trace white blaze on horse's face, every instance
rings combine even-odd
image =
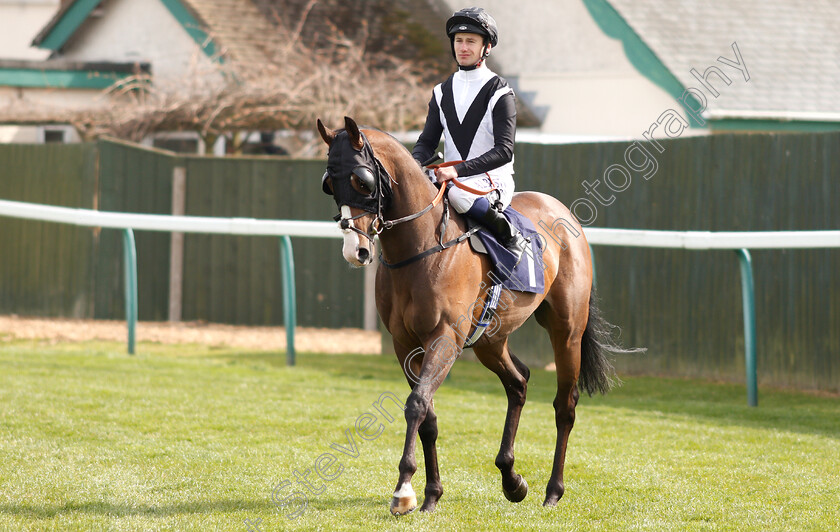
[[[350,219],[353,217],[350,207],[344,204],[340,208],[341,219],[339,222],[340,228],[345,219],[349,227],[341,229],[344,236],[342,252],[345,260],[353,266],[358,267],[366,266],[371,263],[372,257],[369,247],[369,241],[366,239],[360,239],[358,233],[351,228],[355,227],[355,220]]]

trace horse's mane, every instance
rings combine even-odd
[[[384,134],[392,140],[402,148],[408,155],[413,157],[412,154],[404,144],[392,134],[388,132],[372,126],[359,126],[359,130],[370,130],[378,132]]]
[[[374,131],[382,134],[393,142],[392,143],[399,147],[407,158],[407,162],[412,163],[414,160],[413,155],[405,145],[398,139],[395,136],[388,132],[372,126],[359,126],[360,131]],[[398,164],[398,161],[393,161],[392,164]],[[420,171],[420,167],[418,165],[416,170]],[[395,183],[399,184],[393,177]],[[343,129],[336,131],[344,131]]]

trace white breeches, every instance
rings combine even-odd
[[[492,182],[496,186],[497,190],[484,196],[476,195],[454,186],[449,189],[448,194],[449,201],[453,208],[459,213],[463,213],[467,212],[476,200],[481,197],[486,197],[492,206],[499,199],[505,208],[510,204],[515,188],[513,177],[509,175],[505,176],[494,176]],[[485,173],[480,175],[458,180],[462,183],[472,188],[479,190],[489,190],[492,186],[491,181]]]

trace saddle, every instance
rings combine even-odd
[[[544,292],[544,266],[542,260],[542,242],[530,220],[509,206],[504,213],[515,227],[529,240],[528,247],[517,264],[512,264],[513,257],[496,238],[494,234],[469,217],[464,217],[469,230],[478,227],[478,231],[469,236],[470,245],[475,252],[485,254],[490,258],[493,269],[490,275],[493,284],[485,300],[481,315],[472,332],[464,344],[464,348],[472,347],[481,337],[491,322],[492,315],[497,307],[502,289],[514,290],[523,292],[540,293]]]
[[[485,254],[490,258],[493,269],[491,277],[495,284],[499,284],[504,288],[521,292],[538,293],[544,292],[544,265],[542,259],[542,240],[531,221],[512,207],[508,205],[504,213],[514,227],[518,229],[524,237],[530,240],[529,246],[523,254],[518,264],[514,264],[511,255],[497,239],[492,232],[488,230],[469,217],[465,217],[468,228],[479,226],[480,230],[470,236],[469,240],[472,248],[475,252]]]

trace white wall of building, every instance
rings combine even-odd
[[[88,18],[83,27],[66,44],[63,56],[69,60],[80,61],[146,62],[151,63],[153,76],[157,82],[180,79],[191,73],[213,71],[212,63],[163,4],[156,0],[107,0],[103,2],[101,16]]]
[[[159,0],[104,0],[100,8],[96,9],[58,55],[62,59],[85,62],[149,62],[157,86],[182,83],[186,79],[207,78],[202,75],[217,69],[165,6]],[[0,58],[39,60],[48,58],[50,51],[30,47],[31,40],[43,29],[59,8],[59,0],[0,0]],[[0,106],[34,114],[52,109],[82,110],[105,104],[108,99],[100,89],[61,89],[0,87]],[[0,142],[44,142],[45,130],[59,126],[7,126],[0,126]],[[70,128],[65,130],[65,141],[77,141],[79,136]]]
[[[41,144],[47,141],[48,132],[57,132],[61,134],[63,143],[73,143],[82,141],[77,131],[71,126],[67,125],[48,125],[46,126],[0,126],[0,143],[16,143]]]
[[[603,73],[525,75],[518,79],[518,91],[535,94],[532,103],[538,109],[547,108],[548,112],[543,119],[541,132],[553,134],[634,139],[639,138],[663,112],[672,109],[685,116],[677,102],[661,89],[640,76]]]
[[[11,59],[39,60],[46,58],[50,52],[29,46],[33,39],[48,22],[59,8],[59,0],[0,0],[0,58]]]

